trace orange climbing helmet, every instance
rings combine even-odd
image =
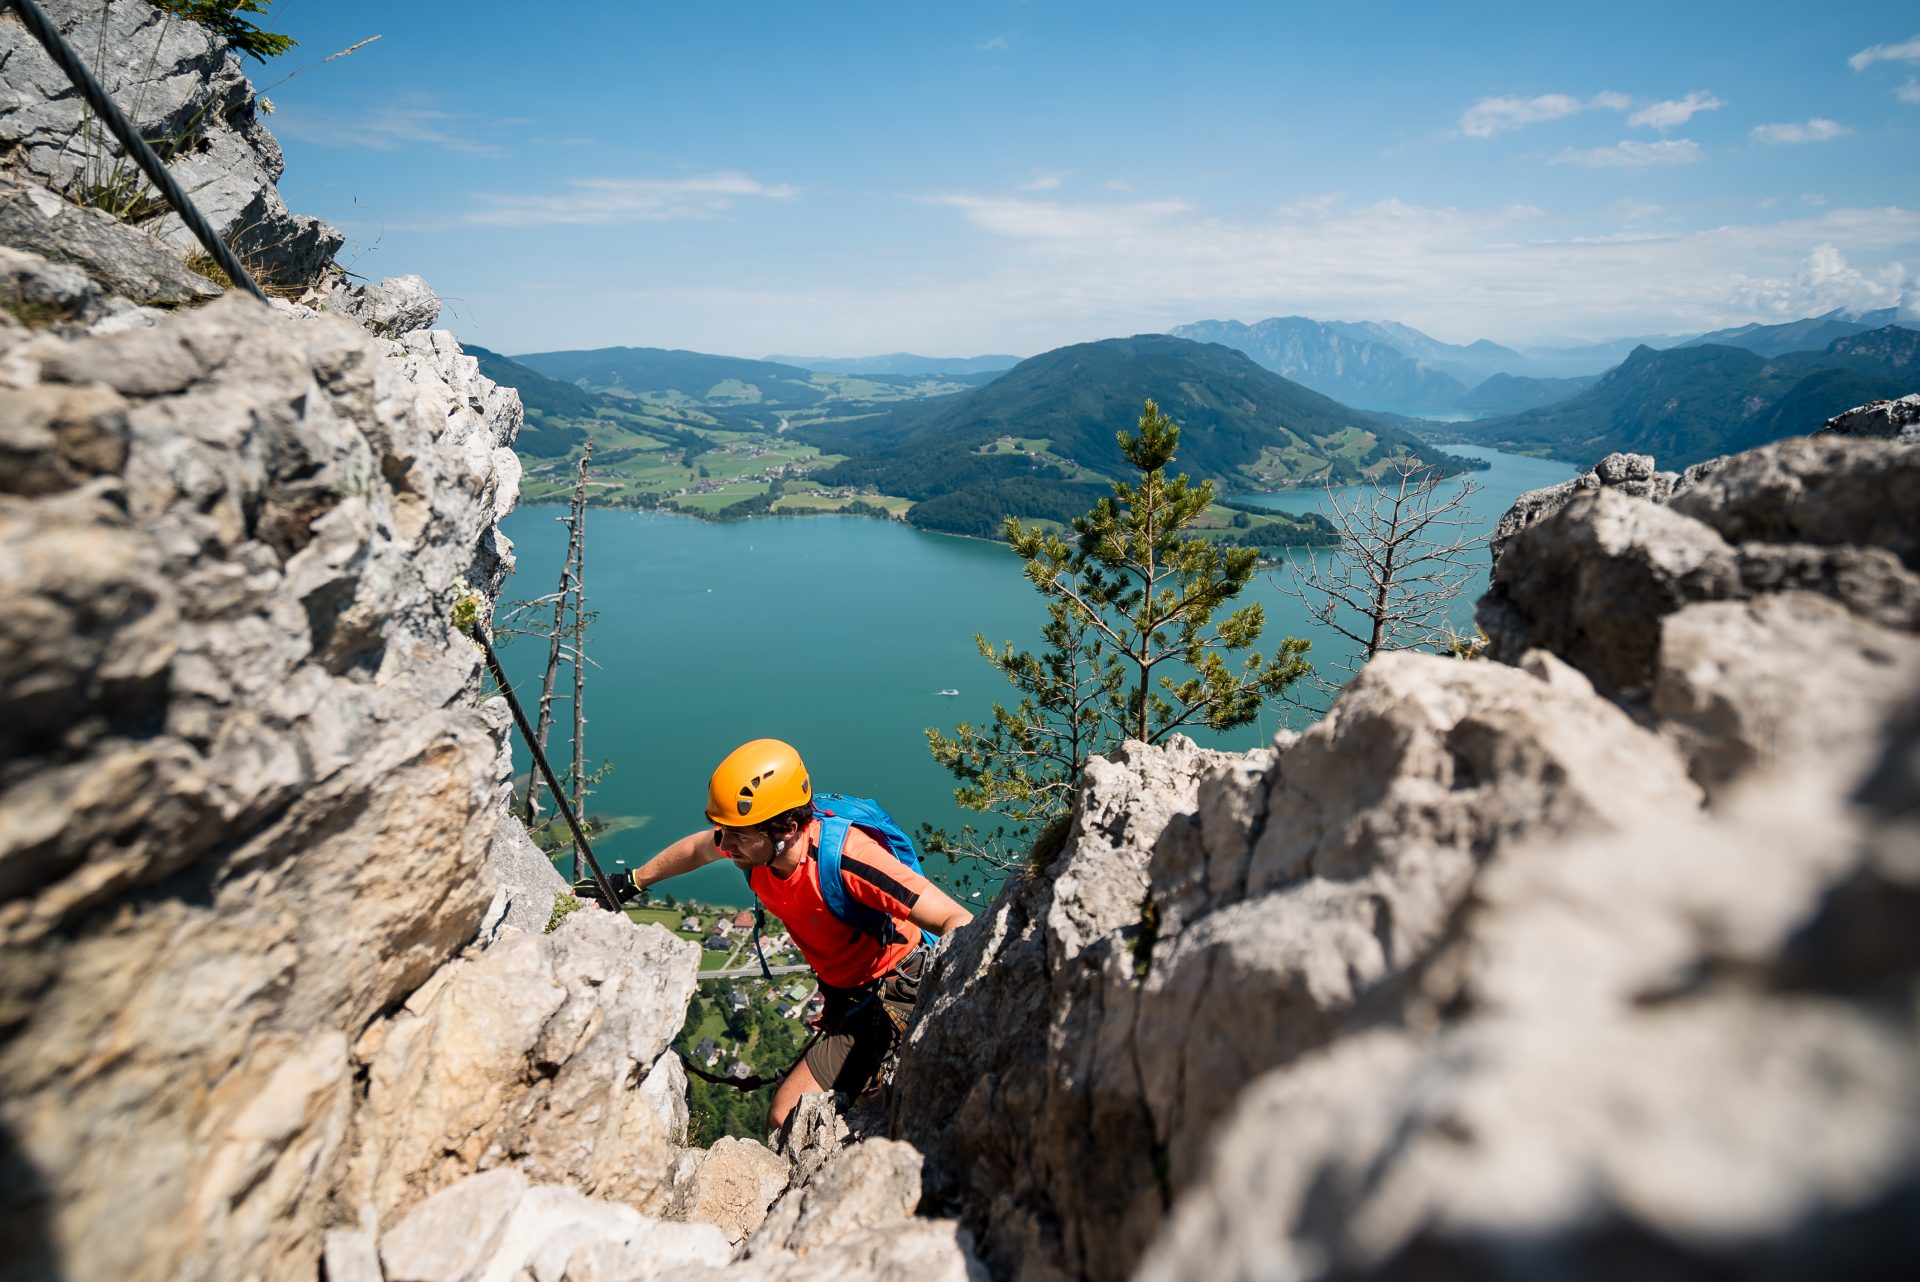
[[[716,824],[729,827],[746,827],[760,823],[793,809],[810,804],[812,795],[809,773],[795,748],[777,739],[758,739],[740,746],[723,759],[710,778],[706,816]]]

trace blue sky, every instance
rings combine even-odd
[[[508,352],[617,345],[667,346],[749,356],[1018,353],[1211,318],[1396,319],[1453,342],[1688,332],[1848,307],[1920,306],[1920,13],[1910,3],[1509,5],[1204,3],[581,3],[559,7],[467,1],[280,0],[272,22],[301,47],[252,75],[273,101],[288,203],[349,233],[341,261],[366,277],[419,272],[448,299],[443,322],[465,340]],[[377,34],[350,57],[308,64]]]

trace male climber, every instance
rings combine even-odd
[[[732,751],[711,774],[706,815],[716,825],[674,841],[625,878],[614,875],[614,889],[623,901],[664,880],[728,857],[742,870],[761,905],[782,922],[818,978],[826,1003],[820,1022],[824,1032],[776,1088],[769,1112],[770,1127],[778,1129],[803,1094],[831,1089],[858,1096],[876,1081],[897,1045],[905,1014],[913,1006],[924,962],[923,931],[943,936],[973,920],[970,913],[856,826],[847,832],[839,866],[849,896],[893,919],[890,943],[842,921],[830,910],[820,888],[821,821],[814,807],[810,776],[796,750],[783,741],[760,738]],[[576,887],[576,893],[591,894],[591,883]]]

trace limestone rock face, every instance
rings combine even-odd
[[[781,1250],[805,1252],[865,1230],[874,1229],[911,1216],[920,1202],[922,1154],[910,1144],[876,1137],[850,1147],[829,1160],[804,1186],[796,1187],[780,1198],[744,1247],[748,1257]]]
[[[1893,439],[1902,444],[1920,444],[1920,392],[1893,400],[1879,401],[1846,412],[1827,421],[1820,433]]]
[[[366,1105],[356,1117],[368,1199],[383,1224],[424,1196],[472,1172],[511,1163],[529,1178],[644,1208],[659,1203],[674,1154],[668,1122],[641,1087],[683,1021],[698,970],[698,948],[657,926],[636,928],[614,913],[578,912],[567,917],[553,936],[515,934],[476,957],[444,968],[393,1019],[367,1030],[360,1053],[369,1081]]]
[[[1712,819],[1643,823],[1618,836],[1527,849],[1491,865],[1436,967],[1375,1023],[1251,1084],[1222,1128],[1204,1174],[1184,1195],[1138,1273],[1142,1279],[1358,1276],[1592,1276],[1596,1260],[1620,1276],[1896,1276],[1911,1257],[1914,1198],[1920,1175],[1920,1095],[1912,1003],[1920,958],[1913,931],[1920,879],[1915,829],[1848,806],[1821,786],[1753,792]]]
[[[260,122],[256,97],[236,58],[198,25],[166,14],[139,0],[44,0],[41,6],[143,137],[157,141],[156,150],[217,232],[261,282],[297,287],[317,280],[343,242],[341,234],[319,220],[290,213],[275,188],[285,164],[278,143]],[[0,149],[11,152],[13,164],[47,188],[78,197],[88,193],[125,210],[145,185],[134,164],[90,114],[77,91],[23,26],[0,21],[0,61],[8,91],[0,100]],[[155,212],[150,229],[183,253],[198,252],[199,244],[171,212]]]
[[[325,297],[325,305],[350,317],[376,335],[392,337],[430,328],[438,319],[442,309],[441,300],[424,279],[415,274],[395,278],[387,278],[375,285],[347,285],[336,281]]]
[[[1490,541],[1490,554],[1496,567],[1514,536],[1559,511],[1578,495],[1601,489],[1613,489],[1630,496],[1663,503],[1670,497],[1681,478],[1674,473],[1656,471],[1652,456],[1617,453],[1608,455],[1590,471],[1568,481],[1526,493],[1497,522]]]
[[[530,1276],[538,1282],[642,1277],[681,1264],[725,1264],[731,1251],[722,1234],[711,1226],[664,1223],[643,1215],[628,1206],[587,1197],[568,1187],[533,1184],[511,1167],[470,1176],[423,1201],[381,1239],[379,1249],[386,1282],[510,1282]]]
[[[1697,473],[1666,507],[1606,489],[1580,495],[1509,543],[1477,612],[1494,658],[1511,662],[1531,648],[1551,649],[1585,672],[1603,694],[1633,702],[1648,698],[1655,678],[1663,619],[1691,602],[1751,600],[1796,589],[1830,597],[1855,614],[1900,632],[1920,629],[1920,516],[1907,496],[1920,491],[1920,454],[1884,441],[1824,437],[1787,440],[1733,457]]]
[[[572,893],[570,887],[516,819],[508,817],[499,824],[489,852],[489,863],[498,887],[479,931],[482,943],[490,944],[507,931],[541,934],[550,920],[556,897]]]
[[[478,656],[447,620],[461,593],[491,594],[509,563],[494,522],[516,493],[518,405],[431,344],[387,348],[345,321],[288,317],[232,296],[139,330],[102,337],[0,336],[0,641],[0,1112],[13,1146],[3,1217],[24,1261],[58,1256],[72,1276],[311,1277],[327,1202],[345,1167],[354,1095],[353,1042],[373,1017],[398,1005],[472,936],[493,891],[483,875],[503,781],[504,709],[476,703]]]
[[[679,1184],[674,1201],[667,1211],[669,1218],[710,1224],[719,1228],[731,1243],[740,1243],[761,1225],[776,1198],[789,1186],[790,1162],[758,1142],[726,1136],[712,1146],[688,1179]]]
[[[1039,876],[1018,880],[936,960],[898,1079],[894,1132],[927,1152],[926,1207],[959,1217],[999,1279],[1392,1276],[1589,1276],[1595,1259],[1632,1274],[1870,1270],[1910,1250],[1920,1147],[1920,617],[1909,611],[1915,455],[1895,443],[1837,438],[1781,443],[1672,476],[1630,457],[1516,509],[1482,614],[1503,664],[1390,653],[1360,672],[1318,726],[1244,758],[1133,744],[1085,773],[1065,851]]]
[[[14,252],[44,259],[88,278],[90,296],[84,305],[67,305],[65,318],[91,320],[109,310],[109,298],[118,295],[127,304],[169,307],[211,299],[222,291],[213,282],[187,269],[179,252],[142,229],[128,226],[104,211],[75,205],[49,188],[0,174],[0,240]]]

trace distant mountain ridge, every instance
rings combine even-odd
[[[1250,324],[1212,319],[1174,327],[1175,336],[1236,346],[1267,368],[1357,408],[1428,416],[1480,418],[1538,408],[1573,395],[1643,347],[1660,350],[1709,345],[1735,346],[1769,357],[1804,351],[1822,351],[1833,341],[1899,323],[1898,308],[1853,313],[1840,308],[1818,316],[1775,324],[1754,323],[1699,335],[1647,335],[1585,343],[1574,340],[1549,341],[1518,350],[1483,339],[1464,345],[1445,343],[1403,323],[1388,321],[1321,321],[1302,316],[1276,317]],[[1443,376],[1457,385],[1450,396]]]
[[[1392,344],[1359,336],[1359,327],[1322,323],[1303,316],[1274,317],[1249,325],[1236,321],[1202,321],[1169,330],[1173,336],[1199,342],[1220,343],[1245,353],[1264,368],[1352,407],[1415,415],[1450,413],[1468,388],[1452,375],[1427,367]]]
[[[1512,414],[1557,403],[1573,397],[1597,381],[1600,375],[1563,378],[1538,378],[1504,374],[1492,375],[1458,400],[1457,408],[1472,418],[1485,418]]]
[[[1773,325],[1751,324],[1704,334],[1678,346],[1715,344],[1740,347],[1765,356],[1778,356],[1792,351],[1823,350],[1835,340],[1898,324],[1898,309],[1890,307],[1862,313],[1851,313],[1839,308],[1819,316]]]
[[[1327,322],[1341,333],[1371,341],[1386,343],[1407,356],[1455,378],[1466,387],[1471,387],[1493,374],[1526,372],[1527,360],[1521,353],[1482,338],[1463,346],[1446,343],[1409,326],[1395,322]]]
[[[897,352],[877,356],[844,358],[774,355],[764,358],[767,362],[795,366],[822,373],[899,375],[917,374],[976,375],[1001,372],[1018,364],[1022,358],[1010,355],[986,355],[970,357],[928,357],[911,353]]]
[[[1735,453],[1785,436],[1815,431],[1826,418],[1867,401],[1898,396],[1920,389],[1920,332],[1895,325],[1838,338],[1822,352],[1792,352],[1769,358],[1744,348],[1717,344],[1684,346],[1660,351],[1644,345],[1582,393],[1564,402],[1506,417],[1453,425],[1462,437],[1477,443],[1589,464],[1614,451],[1652,454],[1663,467],[1682,467],[1718,455]]]
[[[694,400],[738,400],[773,406],[813,406],[826,399],[828,392],[812,383],[812,371],[796,366],[675,349],[611,347],[596,349],[527,353],[511,359],[550,378],[618,395],[675,394]],[[739,385],[738,396],[729,396],[729,385]]]

